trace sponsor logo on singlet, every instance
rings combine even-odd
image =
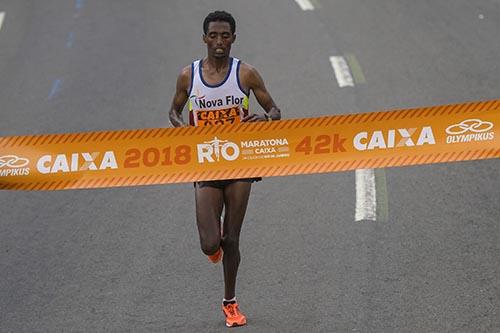
[[[199,110],[194,113],[196,117],[198,126],[218,125],[235,124],[240,123],[241,117],[241,112],[239,107],[232,107],[224,109],[216,110]]]
[[[236,97],[233,95],[228,95],[224,97],[226,98],[206,99],[206,95],[200,96],[195,95],[197,94],[190,95],[190,99],[193,99],[194,103],[198,108],[202,109],[218,107],[227,106],[241,105],[244,101],[244,97]]]

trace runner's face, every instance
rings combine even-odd
[[[217,22],[210,22],[208,27],[207,32],[203,37],[204,42],[207,44],[207,50],[209,55],[219,59],[225,58],[229,57],[231,46],[235,39],[235,35],[231,33],[231,29],[229,23],[225,22],[215,21]]]

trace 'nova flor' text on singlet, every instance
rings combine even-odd
[[[219,83],[215,85],[210,85],[204,80],[202,72],[202,61],[198,60],[192,63],[191,68],[192,72],[191,77],[191,87],[189,93],[189,101],[188,105],[189,111],[189,124],[192,126],[202,126],[232,124],[240,123],[244,116],[248,115],[248,106],[249,102],[248,97],[241,86],[239,78],[239,72],[241,61],[235,58],[229,58],[229,67],[226,77]]]

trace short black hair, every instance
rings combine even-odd
[[[208,14],[203,23],[203,28],[204,34],[206,34],[208,30],[209,23],[211,22],[215,22],[220,21],[229,23],[232,35],[233,34],[235,33],[236,25],[235,21],[232,15],[229,13],[225,11],[215,11],[213,12]]]

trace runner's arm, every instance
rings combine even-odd
[[[258,102],[261,106],[267,113],[263,115],[257,114],[250,114],[242,120],[251,122],[254,121],[277,120],[281,119],[281,111],[276,105],[274,101],[269,93],[266,88],[264,82],[262,78],[256,69],[246,64],[242,64],[241,71],[242,69],[242,83],[250,90],[252,90]]]
[[[188,99],[188,91],[190,83],[191,70],[190,66],[186,66],[179,75],[177,79],[176,87],[176,91],[172,101],[172,103],[169,114],[169,118],[171,123],[174,127],[184,127],[188,125],[183,119],[182,114],[183,109]]]

